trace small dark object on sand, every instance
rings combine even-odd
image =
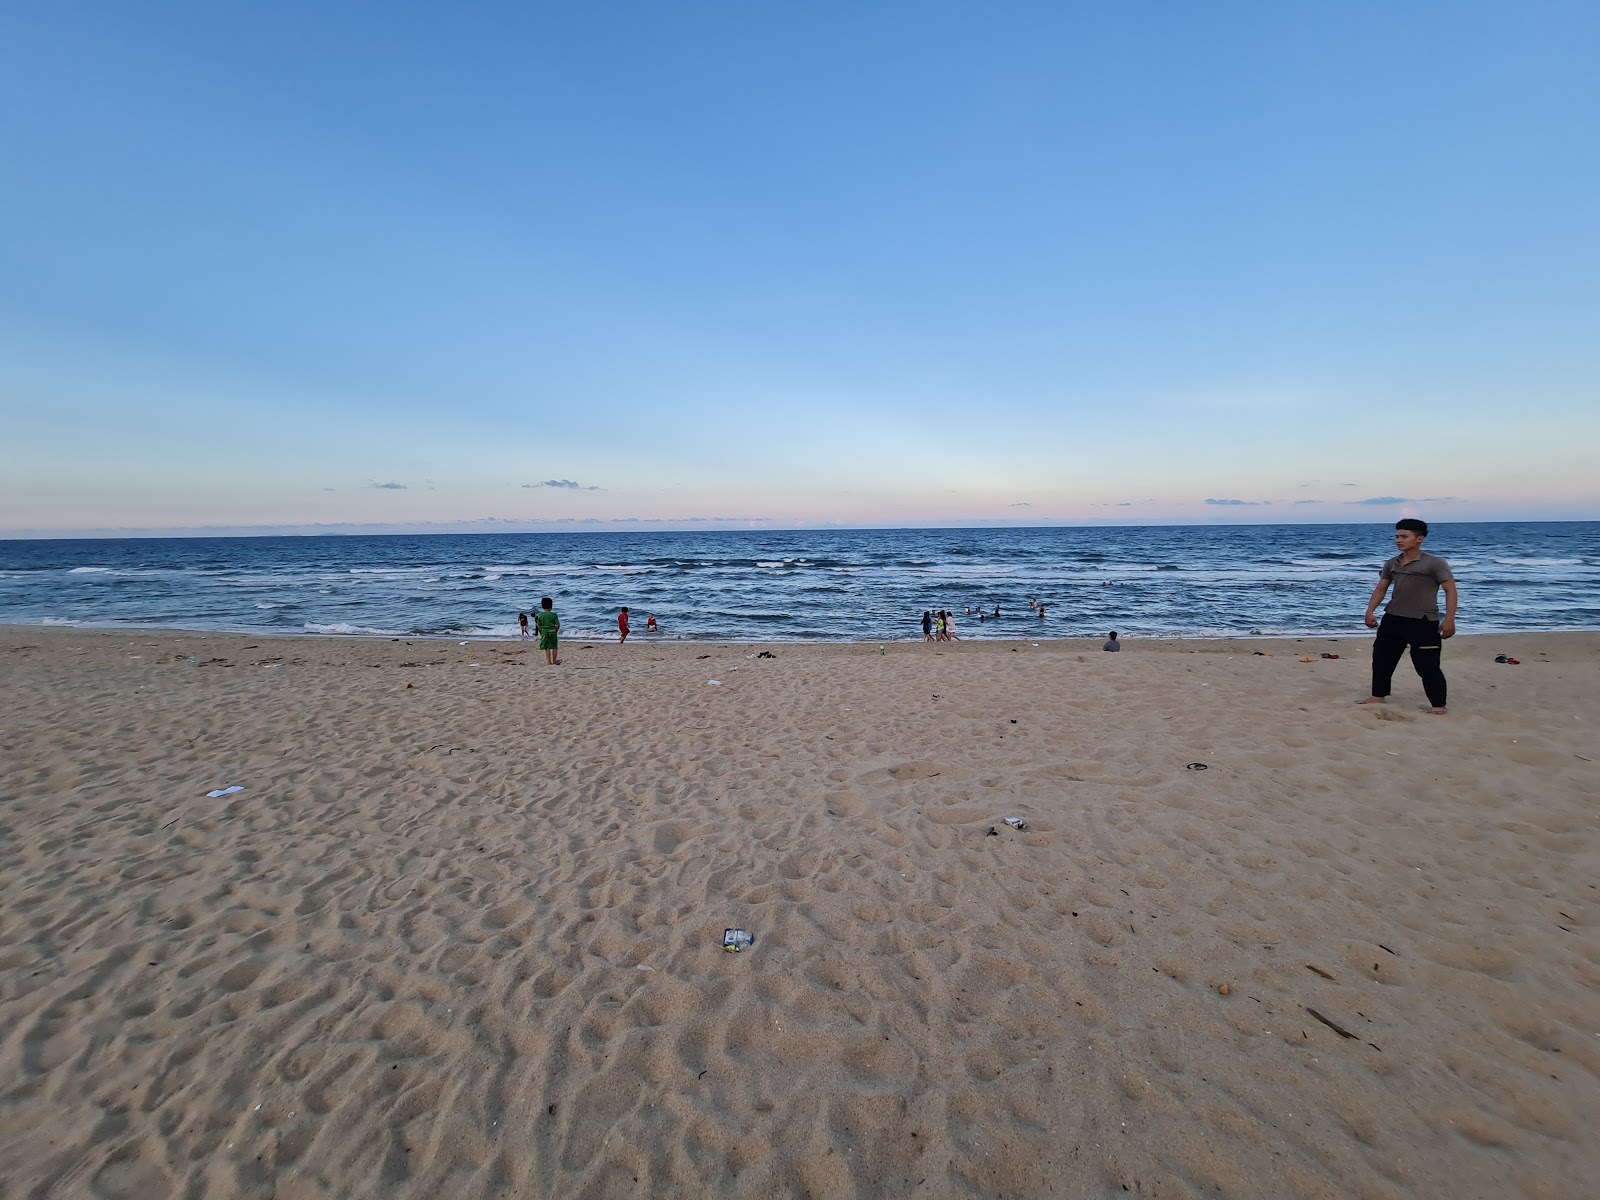
[[[1192,762],[1186,765],[1186,770],[1195,771],[1203,771],[1208,769],[1208,764],[1201,762]]]
[[[1317,1020],[1331,1029],[1345,1039],[1358,1040],[1356,1035],[1343,1028],[1314,1009],[1307,1007],[1306,1011]]]
[[[999,836],[998,831],[995,827],[992,826],[988,828],[985,836],[994,837]]]

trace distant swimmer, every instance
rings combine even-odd
[[[657,621],[654,615],[648,615],[646,626],[647,632],[657,632]]]
[[[998,605],[994,608],[993,617],[997,619],[1001,617],[1001,612]]]
[[[1400,553],[1383,563],[1379,581],[1371,593],[1364,623],[1377,631],[1373,647],[1371,695],[1361,704],[1382,704],[1391,691],[1392,675],[1402,655],[1409,649],[1411,661],[1421,680],[1433,713],[1443,715],[1447,710],[1447,684],[1441,668],[1442,640],[1454,636],[1458,596],[1455,580],[1447,561],[1421,550],[1429,529],[1425,521],[1407,517],[1395,525],[1394,543]],[[1392,583],[1394,591],[1380,622],[1375,613]],[[1437,604],[1437,594],[1442,587],[1447,605],[1441,622]]]
[[[1108,639],[1102,647],[1103,651],[1112,652],[1119,652],[1122,646],[1118,640],[1118,633],[1114,630],[1109,632]]]

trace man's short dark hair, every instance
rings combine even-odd
[[[1116,640],[1118,636],[1117,631],[1109,631],[1109,640]]]
[[[1428,526],[1426,522],[1420,519],[1412,518],[1406,518],[1398,521],[1395,527],[1397,531],[1402,530],[1413,532],[1418,536],[1425,538],[1428,534]]]

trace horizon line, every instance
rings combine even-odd
[[[397,523],[335,523],[289,526],[190,526],[165,529],[107,528],[73,531],[0,531],[0,542],[240,539],[252,538],[482,536],[544,534],[715,533],[898,532],[1004,529],[1021,531],[1069,528],[1294,528],[1339,525],[1390,525],[1388,520],[1311,520],[1264,522],[1209,520],[1134,521],[1114,518],[1052,519],[1046,524],[1002,522],[879,525],[831,522],[767,524],[768,518],[623,518],[610,521],[592,518],[544,522],[522,522],[491,518],[478,521]],[[1430,528],[1477,524],[1594,524],[1599,518],[1499,518],[1429,521]],[[504,528],[508,525],[541,526],[529,528]]]

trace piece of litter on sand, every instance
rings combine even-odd
[[[1012,817],[1003,818],[1004,823],[1016,830],[1026,831],[1028,827],[1026,822],[1020,818]]]
[[[1350,1032],[1314,1009],[1308,1007],[1304,1010],[1319,1022],[1326,1026],[1345,1039],[1358,1040],[1356,1035]]]
[[[207,798],[218,798],[239,792],[244,790],[243,785],[231,785],[224,788],[211,791],[206,794]]]
[[[734,928],[725,929],[723,943],[723,949],[728,952],[737,953],[753,946],[753,936],[745,930]]]
[[[985,836],[992,837],[998,837],[999,835],[998,830],[992,826],[988,828]]]
[[[1195,771],[1203,771],[1208,769],[1208,764],[1201,762],[1193,762],[1186,765],[1186,770]]]
[[[707,680],[708,686],[721,686],[721,680]]]

